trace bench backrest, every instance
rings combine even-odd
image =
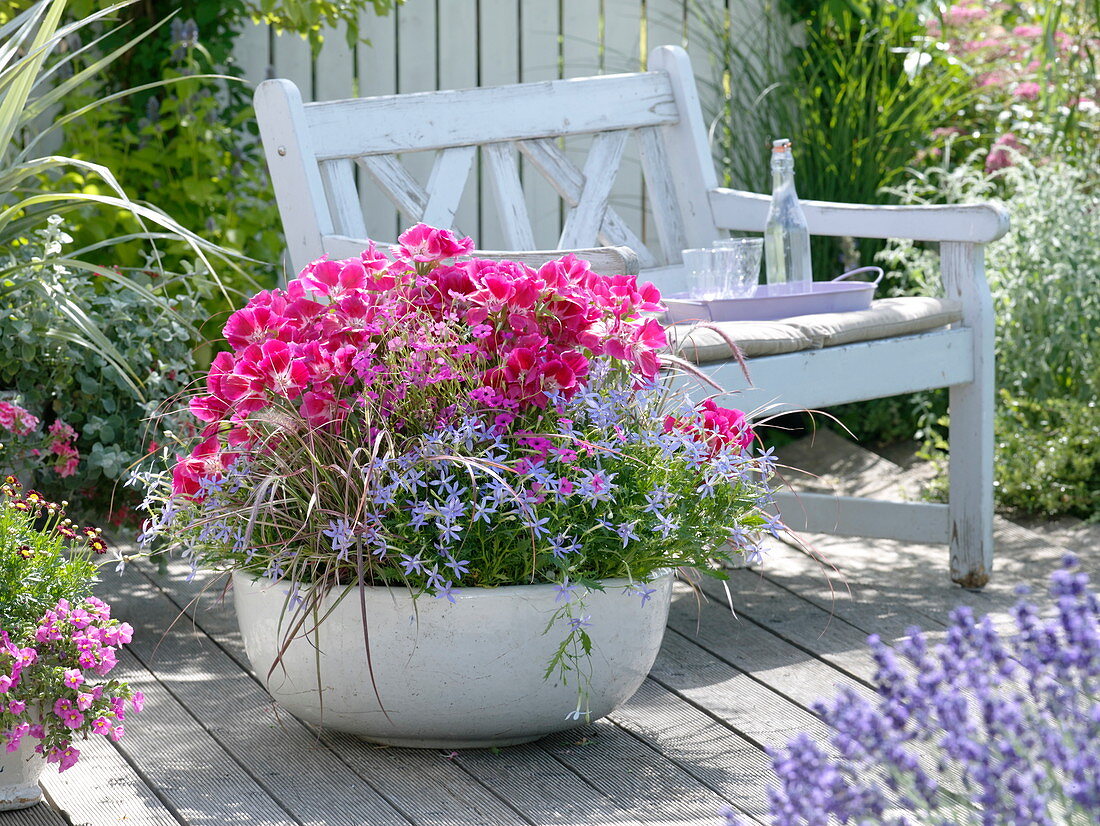
[[[375,182],[408,221],[451,228],[479,148],[489,184],[480,197],[494,199],[508,249],[536,249],[517,152],[552,185],[566,207],[557,249],[620,245],[635,249],[643,270],[680,262],[680,251],[718,238],[707,195],[717,185],[690,63],[683,49],[666,45],[651,52],[648,72],[304,104],[297,88],[289,80],[268,80],[258,86],[254,102],[294,270],[325,253],[337,258],[357,254],[367,234],[354,172],[357,166]],[[652,211],[656,237],[641,238],[609,205],[609,196],[628,140],[637,140],[648,206]],[[422,184],[402,165],[400,155],[415,152],[436,153],[428,180]],[[579,168],[561,148],[561,138],[575,135],[593,136],[586,161]]]

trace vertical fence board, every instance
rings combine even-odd
[[[327,27],[323,30],[324,45],[314,62],[314,91],[316,100],[325,100],[346,99],[354,96],[355,82],[355,53],[349,46],[343,29]]]
[[[562,19],[562,76],[566,78],[599,74],[601,65],[599,35],[600,29],[600,4],[591,0],[561,0]],[[565,154],[576,167],[583,169],[591,143],[590,136],[573,136],[563,141]]]
[[[684,26],[686,11],[692,0],[646,0],[645,21],[647,36],[646,53],[659,45],[683,45],[685,37]]]
[[[269,50],[270,33],[267,26],[249,21],[243,24],[234,46],[234,62],[240,67],[243,78],[253,87],[268,77],[272,62]]]
[[[641,22],[643,10],[641,0],[604,0],[603,73],[635,72],[640,70]],[[632,137],[627,143],[609,198],[609,203],[638,236],[643,237],[643,183],[638,140]]]
[[[478,47],[478,19],[472,12],[472,4],[445,0],[439,4],[439,24],[441,35],[439,41],[439,89],[460,89],[479,86]],[[479,198],[479,165],[476,156],[454,218],[454,225],[460,232],[473,238],[476,244],[482,235],[478,204]]]
[[[559,61],[559,4],[542,0],[520,0],[520,81],[525,82],[556,79],[560,76]],[[555,190],[527,159],[523,157],[521,170],[536,246],[541,249],[554,248],[561,231],[561,199]]]
[[[479,86],[491,86],[516,83],[519,79],[519,0],[480,0],[478,25],[479,63]],[[507,235],[501,228],[501,212],[492,194],[495,190],[489,177],[488,160],[482,151],[480,169],[480,237],[475,239],[479,247],[486,249],[508,249]]]
[[[368,9],[360,13],[359,23],[361,36],[368,42],[360,42],[356,48],[356,95],[362,97],[394,94],[397,90],[397,69],[396,12],[380,18]],[[397,210],[369,176],[360,169],[356,169],[360,200],[369,237],[381,241],[395,240],[400,221]]]
[[[648,63],[648,52],[661,45],[683,45],[685,40],[684,28],[687,8],[690,0],[646,0],[645,16],[646,44],[642,59]],[[658,237],[658,231],[651,207],[647,207],[643,219],[642,239],[655,248]]]
[[[307,101],[502,84],[634,70],[644,66],[648,49],[670,42],[688,46],[699,75],[708,74],[705,32],[696,24],[684,30],[691,0],[479,0],[409,0],[385,18],[365,9],[360,18],[361,33],[367,41],[350,50],[341,31],[326,31],[325,45],[314,62],[307,43],[296,35],[269,36],[267,27],[246,24],[234,51],[246,78],[254,84],[269,75],[293,79]],[[479,159],[456,212],[455,225],[485,247],[501,246],[504,239],[483,164]],[[653,241],[653,219],[645,203],[637,139],[630,140],[610,201],[633,231],[648,242]],[[524,158],[519,169],[538,247],[556,244],[564,219],[557,194]],[[406,222],[368,176],[359,173],[357,182],[368,234],[381,241],[392,240]],[[424,186],[432,167],[434,152],[402,157],[411,174]],[[760,20],[764,0],[728,0],[734,18]],[[563,148],[576,166],[583,167],[591,140],[584,136],[570,139]],[[727,0],[699,0],[722,7]]]
[[[297,85],[305,102],[314,101],[312,78],[312,58],[310,46],[306,40],[295,33],[285,32],[272,36],[272,60],[277,69],[277,76],[289,79]]]
[[[395,11],[397,22],[397,72],[398,92],[403,93],[437,90],[437,10],[435,0],[409,0]],[[427,183],[434,160],[434,153],[428,152],[402,154],[400,159],[410,174],[423,186]],[[405,219],[402,228],[409,223]]]

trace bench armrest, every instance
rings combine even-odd
[[[994,204],[893,206],[849,204],[819,201],[802,201],[810,233],[816,235],[874,238],[895,238],[939,242],[987,243],[1002,237],[1009,229],[1009,219],[1006,209]],[[758,232],[763,231],[771,196],[723,188],[710,190],[710,202],[716,226],[723,229]]]

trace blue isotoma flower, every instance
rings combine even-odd
[[[868,639],[876,665],[874,700],[849,690],[814,707],[831,729],[827,744],[802,735],[772,755],[779,784],[769,795],[770,822],[776,826],[827,823],[940,824],[1014,826],[1100,823],[1100,601],[1071,554],[1050,579],[1053,615],[1046,618],[1036,605],[1022,601],[1011,611],[1015,627],[1008,633],[999,632],[990,617],[976,618],[968,607],[955,608],[943,643],[933,648],[920,630],[914,627],[894,651],[875,636]],[[743,823],[733,810],[724,810],[727,826]]]
[[[555,601],[557,603],[564,601],[568,603],[572,600],[574,594],[578,586],[569,584],[569,579],[567,576],[562,583],[555,584],[554,588],[556,592]]]
[[[576,538],[563,535],[559,535],[551,538],[549,548],[553,556],[558,559],[562,559],[571,553],[578,553],[581,549],[581,542]]]
[[[347,551],[354,543],[355,539],[353,529],[349,520],[342,518],[334,520],[330,520],[327,528],[322,531],[323,535],[330,538],[332,550],[339,553]]]
[[[656,588],[647,588],[644,583],[639,583],[635,582],[630,584],[623,593],[632,593],[641,597],[641,604],[644,606],[650,600],[657,590]]]

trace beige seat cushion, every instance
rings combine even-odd
[[[953,300],[928,297],[895,297],[873,301],[870,308],[862,311],[815,314],[786,318],[783,322],[799,330],[810,340],[813,347],[828,347],[883,338],[888,338],[924,332],[961,321],[962,317],[961,303]]]
[[[736,321],[670,325],[667,329],[670,344],[669,351],[698,365],[726,360],[733,356],[727,338],[735,342],[747,358],[780,354],[924,332],[958,322],[962,319],[961,305],[957,301],[926,297],[903,297],[875,300],[868,310],[804,315],[772,321]]]
[[[681,358],[697,364],[703,364],[727,360],[733,356],[727,339],[734,341],[747,358],[788,353],[814,347],[812,341],[804,331],[780,321],[734,321],[730,322],[702,322],[695,324],[677,324],[667,327],[670,351]]]

